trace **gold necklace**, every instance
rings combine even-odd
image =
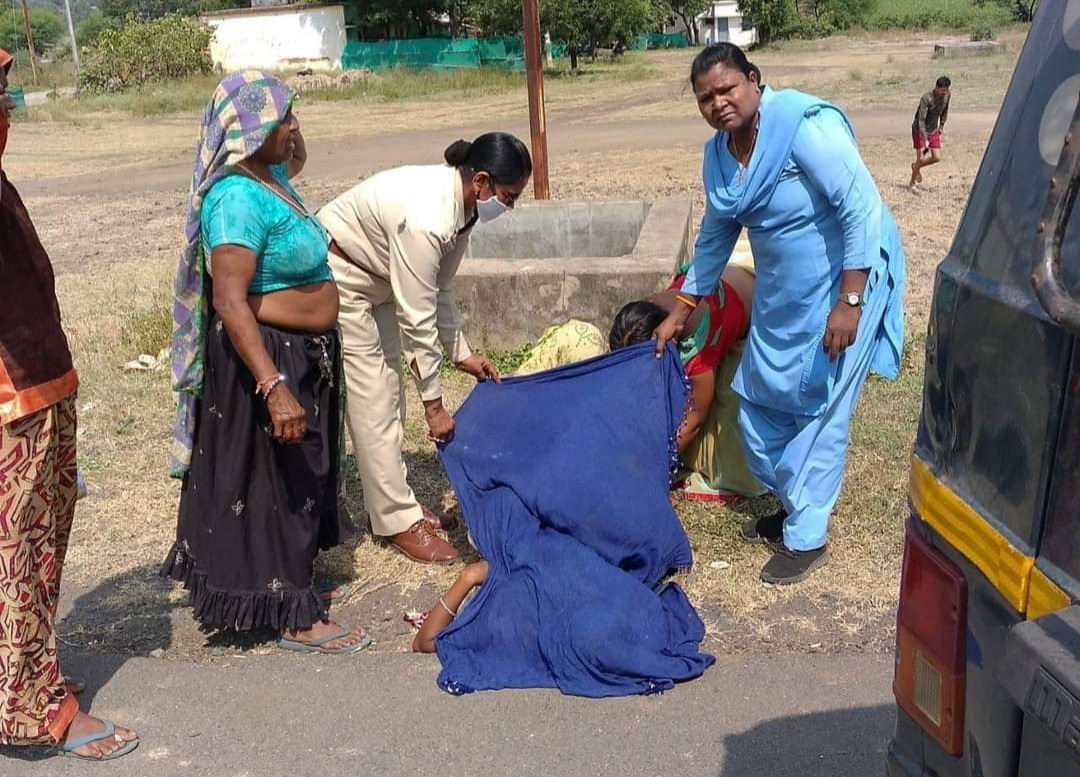
[[[760,122],[760,113],[756,113],[755,122],[752,139],[746,154],[746,163],[741,162],[742,152],[734,135],[731,136],[732,145],[734,146],[737,165],[736,181],[739,186],[743,186],[748,170],[749,162],[756,144]]]
[[[280,185],[275,180],[272,185],[242,163],[237,163],[236,168],[240,172],[263,186],[273,194],[284,202],[299,214],[306,219],[310,219],[312,216],[305,206],[283,190],[279,190]]]

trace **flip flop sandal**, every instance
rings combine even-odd
[[[126,743],[122,747],[110,754],[102,757],[97,757],[80,755],[74,751],[86,745],[107,740],[115,736],[115,725],[109,721],[104,721],[106,727],[104,731],[78,738],[65,743],[57,748],[60,755],[87,761],[108,761],[120,758],[134,751],[139,746],[139,738]]]
[[[359,581],[353,581],[342,584],[337,584],[331,581],[323,581],[315,585],[316,591],[319,597],[323,602],[328,604],[345,601],[359,588]]]
[[[371,645],[373,641],[369,635],[364,634],[360,642],[349,646],[338,648],[323,647],[328,643],[351,635],[353,630],[349,628],[318,640],[310,642],[304,642],[296,640],[290,640],[280,637],[276,643],[279,648],[290,651],[305,653],[318,653],[330,655],[345,655],[358,653]]]

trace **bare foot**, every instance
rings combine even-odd
[[[77,755],[88,758],[101,759],[113,754],[127,744],[138,739],[137,735],[132,731],[117,725],[113,737],[81,746],[74,751]],[[102,721],[79,711],[67,730],[64,742],[76,740],[82,737],[100,733],[106,730],[106,724]]]
[[[912,180],[916,183],[923,183],[923,178],[920,166],[916,163],[912,163],[911,167],[912,169]]]
[[[310,629],[293,631],[287,630],[283,632],[283,636],[286,640],[304,643],[314,643],[342,630],[342,626],[333,621],[325,620],[313,625]],[[322,647],[329,650],[336,650],[351,647],[360,643],[366,635],[361,628],[355,628],[345,636],[326,643]]]

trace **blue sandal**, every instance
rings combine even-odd
[[[106,730],[93,734],[87,735],[65,743],[58,747],[59,754],[66,757],[71,757],[89,761],[110,761],[124,756],[135,750],[139,744],[138,738],[126,743],[122,747],[110,754],[102,757],[86,756],[73,752],[86,745],[106,740],[115,736],[115,725],[110,721],[104,721]]]
[[[303,642],[296,640],[290,640],[280,637],[277,642],[277,646],[282,649],[296,652],[309,653],[318,653],[332,655],[340,654],[344,655],[357,653],[372,645],[372,638],[365,633],[359,643],[339,648],[330,648],[324,647],[327,643],[350,636],[353,632],[352,628],[348,628],[319,640],[308,642]]]
[[[327,580],[315,584],[316,591],[320,599],[326,604],[339,604],[347,600],[359,587],[359,581],[353,581],[340,584]]]

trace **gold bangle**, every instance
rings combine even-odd
[[[682,303],[692,309],[696,308],[698,304],[698,300],[692,298],[687,295],[681,293],[676,295],[676,300]]]

